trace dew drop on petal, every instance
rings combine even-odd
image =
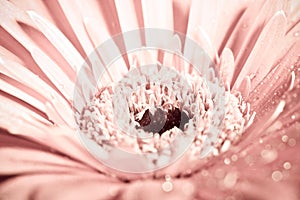
[[[282,180],[283,176],[283,175],[280,171],[276,170],[278,171],[274,171],[272,174],[272,179],[276,182],[278,182]]]
[[[162,185],[162,187],[163,191],[167,192],[171,192],[173,188],[173,186],[172,182],[168,181],[165,181]]]
[[[299,31],[296,31],[294,34],[295,37],[298,37],[300,35]]]
[[[282,141],[286,143],[288,140],[289,139],[287,135],[283,135],[282,137]]]
[[[290,138],[288,141],[288,145],[291,147],[294,147],[296,144],[296,140],[294,138]]]
[[[291,169],[291,167],[292,167],[290,162],[285,162],[283,165],[284,169],[287,170]]]
[[[230,159],[229,158],[225,158],[224,161],[225,164],[228,165],[231,163]]]
[[[171,176],[169,175],[165,175],[165,180],[167,181],[171,181]]]
[[[230,172],[232,173],[228,173],[225,177],[223,181],[224,182],[224,186],[228,188],[231,188],[236,184],[238,176],[237,173],[236,173]]]
[[[234,154],[234,155],[231,156],[231,160],[234,162],[236,162],[238,160],[238,156]]]
[[[265,162],[269,163],[274,161],[277,157],[277,151],[273,150],[264,150],[261,152],[261,156]]]

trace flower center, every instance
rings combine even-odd
[[[120,82],[112,84],[102,88],[84,108],[78,119],[80,130],[89,138],[105,149],[120,148],[124,151],[134,153],[137,155],[143,155],[151,169],[157,169],[169,163],[172,163],[177,156],[183,153],[187,160],[194,161],[210,154],[217,155],[227,150],[232,143],[236,142],[239,138],[249,117],[249,106],[242,99],[240,93],[232,94],[231,92],[220,89],[219,82],[212,76],[211,80],[204,78],[197,74],[184,74],[184,78],[180,75],[173,74],[172,70],[157,67],[156,71],[151,72],[137,68],[124,77]],[[192,136],[191,144],[185,143],[183,139]],[[164,74],[171,74],[171,79],[164,80]],[[183,170],[179,166],[177,174],[181,174]],[[187,144],[187,146],[180,146],[180,143]]]
[[[160,108],[156,109],[152,114],[148,108],[143,114],[141,119],[138,118],[137,114],[141,114],[139,113],[136,114],[137,117],[136,120],[139,124],[141,126],[136,128],[142,128],[144,131],[158,133],[161,135],[165,132],[175,127],[179,128],[182,131],[184,131],[184,125],[187,124],[190,118],[188,116],[185,112],[181,112],[179,108],[175,107],[176,108],[171,108],[166,111]]]

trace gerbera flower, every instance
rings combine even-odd
[[[300,82],[299,44],[300,32],[300,5],[298,1],[189,1],[78,1],[12,1],[0,0],[0,70],[1,74],[0,133],[0,199],[153,199],[157,198],[172,199],[300,199],[300,158],[297,153],[300,148],[299,100]]]

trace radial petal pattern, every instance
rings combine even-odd
[[[300,196],[300,105],[300,3],[296,0],[247,0],[243,1],[169,0],[91,0],[83,1],[53,0],[49,1],[35,0],[0,0],[0,199],[188,199],[285,199],[298,200]],[[176,162],[162,169],[143,174],[128,174],[108,167],[87,151],[77,132],[78,126],[92,140],[102,146],[104,140],[129,151],[150,152],[156,164],[173,153],[161,151],[175,136],[195,131],[196,136],[189,148]],[[177,55],[155,49],[144,49],[122,55],[105,72],[99,83],[98,79],[102,72],[97,66],[103,65],[116,52],[129,49],[132,43],[147,46],[157,36],[141,31],[132,42],[125,39],[114,41],[108,51],[97,52],[97,48],[116,35],[136,30],[145,30],[149,28],[172,31],[170,45],[173,49],[188,50],[188,40],[182,40],[180,34],[192,40],[206,52],[215,67],[215,71],[211,70],[204,76],[197,74],[192,66]],[[113,119],[112,109],[114,100],[110,95],[119,93],[112,86],[124,77],[123,86],[133,88],[139,80],[154,80],[163,81],[169,74],[174,82],[183,83],[183,76],[191,87],[186,90],[175,84],[166,86],[159,85],[156,81],[137,90],[131,96],[131,104],[118,114],[119,120],[131,119],[130,130],[139,134],[149,133],[152,137],[145,142],[122,135]],[[221,128],[215,143],[208,143],[212,150],[207,156],[200,157],[205,150],[204,141],[215,129],[209,129],[210,125]],[[152,72],[140,70],[136,73],[133,69],[153,63],[156,67]],[[222,122],[218,121],[222,116],[212,114],[223,102],[225,107]],[[182,125],[178,123],[178,116],[185,116],[186,123]],[[155,126],[165,120],[160,130],[150,125],[154,119]],[[175,72],[164,70],[163,66],[172,66]],[[195,61],[202,58],[195,53],[191,52]],[[211,89],[221,87],[225,89],[218,93]],[[116,101],[121,102],[126,100],[121,94]],[[82,81],[78,82],[83,72]],[[166,153],[161,158],[159,153]],[[160,108],[152,110],[153,106]]]

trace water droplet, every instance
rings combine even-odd
[[[167,174],[165,176],[165,180],[167,181],[171,181],[171,176]]]
[[[234,155],[231,156],[231,160],[234,162],[236,162],[238,160],[238,156],[234,154]]]
[[[291,147],[294,147],[296,144],[296,140],[294,138],[290,138],[288,141],[288,145]]]
[[[283,135],[282,137],[282,141],[285,142],[287,142],[289,138],[288,137],[287,135]]]
[[[261,156],[265,162],[269,163],[274,161],[277,157],[277,151],[273,150],[264,150],[261,152]]]
[[[259,140],[260,145],[261,144],[263,143],[263,139],[261,137]]]
[[[299,32],[300,31],[296,31],[294,34],[295,37],[298,37],[300,35]]]
[[[231,163],[230,159],[229,158],[225,158],[224,161],[225,164],[228,165]]]
[[[293,120],[297,117],[294,115],[292,115],[291,118]]]
[[[231,172],[227,174],[224,179],[224,186],[228,188],[232,188],[236,183],[238,177],[237,173]]]
[[[291,169],[291,163],[289,162],[285,162],[283,165],[284,169],[288,170]]]
[[[272,179],[276,182],[280,182],[278,181],[282,180],[283,176],[281,172],[279,171],[274,171],[272,174]]]
[[[169,181],[165,181],[162,185],[162,187],[163,191],[168,192],[172,191],[173,188],[173,184]]]

